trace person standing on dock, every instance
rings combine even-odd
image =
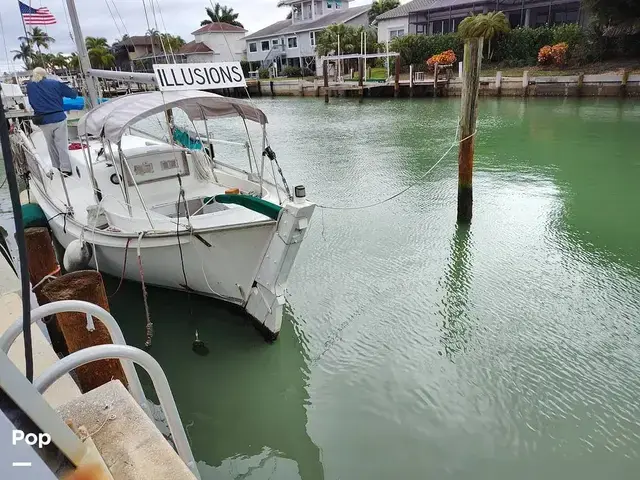
[[[27,85],[27,93],[30,104],[34,111],[33,123],[39,126],[45,138],[53,167],[60,171],[62,175],[69,177],[72,173],[68,151],[68,141],[67,118],[63,106],[63,97],[74,99],[78,96],[77,92],[62,82],[51,78],[47,78],[47,71],[40,67],[36,67],[33,71],[32,80]]]

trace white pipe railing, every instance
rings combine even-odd
[[[164,412],[170,432],[180,457],[197,478],[200,478],[198,470],[167,379],[161,367],[155,359],[147,353],[134,347],[123,345],[100,345],[81,350],[67,356],[57,362],[35,380],[34,385],[39,393],[43,394],[53,383],[64,375],[78,367],[101,359],[127,359],[134,362],[144,368],[150,376],[161,406]]]
[[[51,315],[68,312],[87,314],[87,329],[91,331],[89,327],[93,324],[92,317],[96,318],[102,322],[107,329],[114,344],[126,345],[125,339],[119,326],[111,314],[97,305],[88,302],[76,300],[64,300],[50,303],[36,308],[31,311],[31,323]],[[138,376],[132,361],[122,359],[121,364],[129,385],[129,389],[132,396],[148,415],[152,416]],[[7,353],[15,341],[22,332],[23,325],[21,316],[10,326],[0,338],[0,350]]]

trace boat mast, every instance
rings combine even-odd
[[[87,89],[91,106],[94,107],[98,105],[98,98],[96,85],[94,80],[89,74],[91,66],[86,46],[84,37],[82,33],[74,0],[66,0],[69,15],[77,48],[81,68]]]

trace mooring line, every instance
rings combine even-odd
[[[371,208],[388,202],[400,196],[417,185],[442,162],[455,146],[475,136],[477,130],[470,135],[459,141],[455,141],[439,159],[421,176],[414,182],[399,192],[389,197],[374,203],[360,206],[349,206],[345,207],[333,206],[328,206],[320,204],[316,204],[320,209],[335,210],[358,210]],[[456,132],[456,139],[458,135],[458,129]]]

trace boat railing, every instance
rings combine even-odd
[[[86,330],[91,331],[95,329],[93,318],[100,320],[106,327],[113,343],[123,345],[127,345],[122,332],[116,321],[111,314],[99,306],[88,302],[76,300],[65,300],[50,303],[37,307],[31,311],[31,324],[39,320],[52,315],[65,312],[72,313],[84,313],[87,318]],[[143,389],[133,363],[125,360],[121,362],[123,370],[129,384],[129,388],[132,396],[147,414],[151,415]],[[15,341],[22,332],[23,324],[23,319],[20,317],[14,321],[0,338],[0,349],[7,354]]]
[[[183,461],[196,477],[200,478],[196,463],[177,409],[167,378],[158,362],[149,354],[137,348],[125,345],[99,345],[80,350],[65,357],[54,364],[35,380],[34,385],[40,394],[44,393],[55,381],[76,368],[98,360],[109,359],[126,359],[135,363],[145,369],[151,379],[165,417],[178,454]]]
[[[102,345],[86,348],[73,353],[56,362],[37,378],[34,383],[39,393],[43,393],[58,379],[80,366],[102,359],[120,359],[132,397],[153,420],[139,377],[135,369],[134,362],[145,369],[151,378],[167,422],[174,443],[179,456],[194,474],[199,478],[199,473],[166,376],[157,361],[147,353],[139,349],[127,345],[119,325],[109,312],[95,304],[77,300],[66,300],[50,303],[33,309],[31,313],[31,324],[45,317],[59,313],[84,313],[87,318],[86,329],[92,332],[95,328],[94,318],[100,320],[107,329],[114,345]],[[6,354],[22,332],[22,320],[20,316],[0,337],[0,350]]]

